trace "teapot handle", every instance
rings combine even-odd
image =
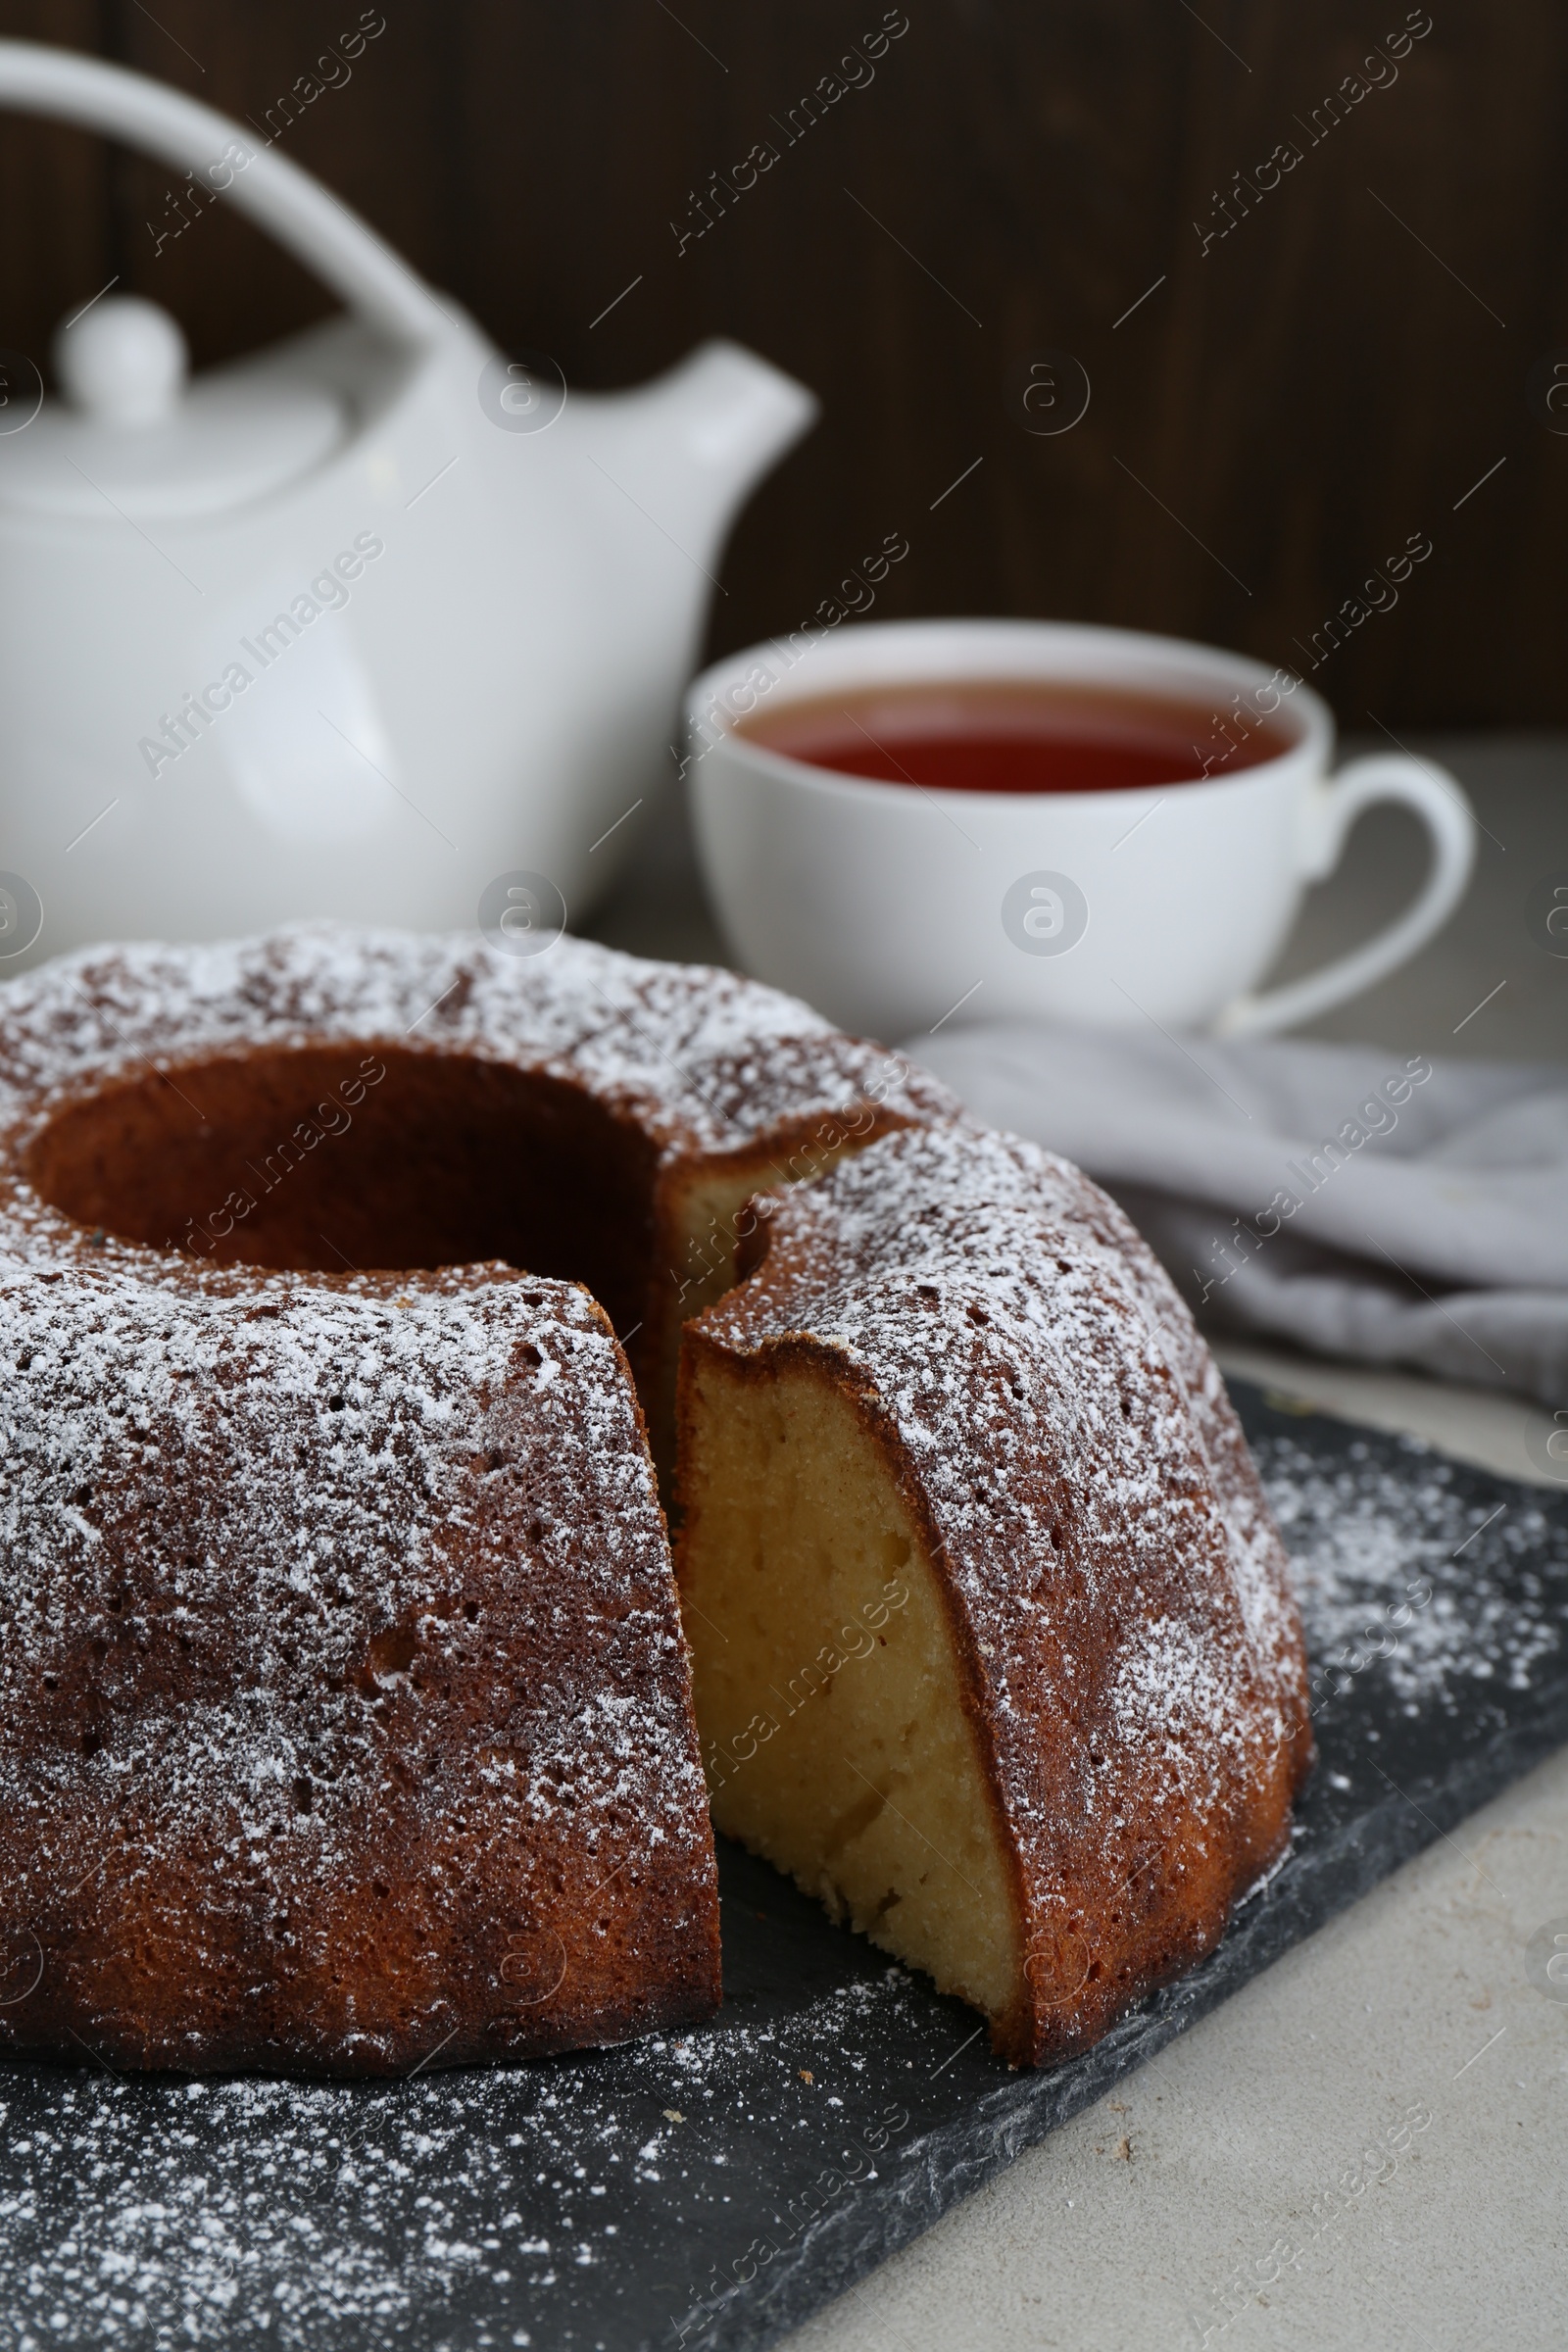
[[[134,72],[73,52],[30,42],[0,40],[0,107],[63,119],[119,138],[187,172],[205,190],[225,195],[344,299],[353,312],[398,344],[422,349],[451,333],[454,324],[423,281],[363,220],[300,167],[246,134],[230,119],[201,103]]]

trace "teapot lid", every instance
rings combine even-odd
[[[77,519],[182,519],[211,515],[262,497],[308,471],[343,439],[348,421],[342,404],[321,386],[235,373],[188,383],[185,340],[169,313],[140,297],[108,297],[57,330],[52,353],[66,402],[44,402],[24,427],[0,437],[0,510]]]

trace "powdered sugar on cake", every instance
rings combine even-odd
[[[719,969],[644,961],[566,936],[535,958],[504,957],[467,934],[446,937],[303,927],[252,940],[174,949],[139,944],[68,956],[13,984],[0,1054],[0,1122],[19,1103],[45,1104],[83,1079],[129,1075],[245,1049],[350,1041],[471,1054],[572,1079],[641,1118],[667,1149],[739,1150],[781,1120],[838,1108],[867,1094],[892,1105],[949,1106],[944,1091],[879,1050],[845,1038],[800,1002]]]
[[[1286,1746],[1304,1747],[1301,1643],[1285,1563],[1222,1387],[1174,1292],[1114,1207],[1077,1171],[1029,1145],[963,1123],[891,1135],[776,1205],[763,1273],[707,1312],[704,1334],[746,1354],[803,1344],[829,1351],[912,1470],[907,1498],[925,1520],[959,1608],[957,1632],[978,1690],[974,1722],[994,1744],[1003,1798],[1043,1886],[1069,1877],[1116,1883],[1177,1853],[1195,1865],[1224,1855],[1240,1791]]]
[[[7,1564],[0,1800],[26,1882],[6,1886],[8,1918],[36,1918],[59,1936],[134,1935],[147,1905],[196,1872],[195,1911],[220,1925],[236,1896],[281,1959],[327,1919],[343,1885],[411,1870],[436,1922],[462,1894],[448,1816],[466,1805],[516,1852],[496,1887],[502,1944],[614,1873],[626,1890],[678,1854],[702,1883],[708,1838],[662,1522],[618,1349],[585,1293],[496,1271],[410,1277],[192,1276],[160,1281],[119,1272],[0,1276],[0,1358],[15,1367],[4,1401],[0,1542]],[[518,1619],[531,1625],[525,1683],[513,1688],[495,1646],[504,1623],[516,1675]],[[423,2036],[434,2046],[458,2016],[437,1970]],[[389,2054],[350,2034],[339,2057],[372,2066]],[[31,2039],[24,2003],[0,2013],[4,2038]],[[448,1703],[452,1677],[469,1685],[459,1711]],[[571,1853],[547,1830],[570,1818]],[[195,2021],[188,2063],[205,2058]]]

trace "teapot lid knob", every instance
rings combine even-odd
[[[57,375],[74,410],[97,422],[113,427],[139,428],[169,420],[182,397],[187,369],[187,348],[181,330],[167,311],[147,299],[128,295],[106,297],[57,329],[51,349]]]

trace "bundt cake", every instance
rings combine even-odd
[[[1215,1369],[1164,1277],[1112,1204],[1063,1162],[969,1124],[934,1081],[732,974],[644,963],[567,939],[519,961],[468,940],[301,930],[227,946],[89,951],[6,986],[0,1041],[0,2045],[170,2068],[378,2073],[608,2041],[709,2015],[718,1998],[717,1908],[703,1752],[716,1820],[992,2019],[998,2048],[1024,2062],[1084,2044],[1136,1995],[1217,1938],[1233,1899],[1280,1852],[1309,1744],[1298,1634],[1279,1549]],[[680,1359],[680,1612],[653,1465],[673,1460]]]
[[[232,946],[89,951],[7,985],[0,1043],[0,2042],[125,2066],[373,2073],[610,2040],[709,2014],[719,1996],[715,1869],[664,1528],[618,1328],[658,1419],[666,1406],[681,1312],[732,1280],[737,1203],[947,1100],[785,999],[723,974],[646,964],[568,940],[524,962],[467,941],[304,931]]]
[[[1117,1207],[1077,1170],[1030,1145],[960,1122],[894,1133],[772,1204],[747,1250],[756,1270],[687,1329],[680,1375],[680,1588],[714,1819],[882,1945],[988,2014],[999,2052],[1033,2065],[1088,2045],[1130,2001],[1215,1943],[1236,1898],[1282,1853],[1311,1746],[1300,1633],[1281,1548],[1217,1369],[1167,1277]]]

